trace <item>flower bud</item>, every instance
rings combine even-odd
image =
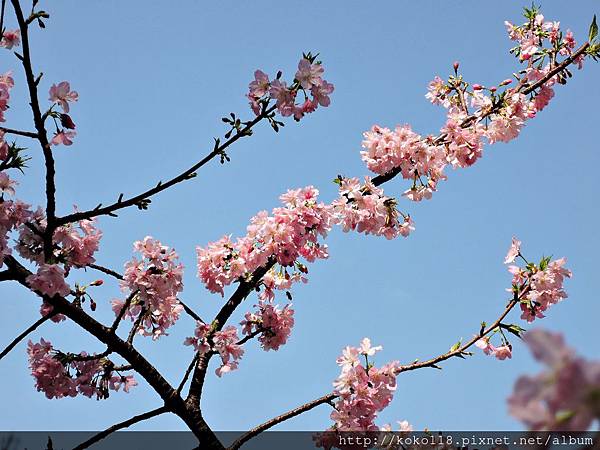
[[[478,91],[484,88],[483,87],[483,86],[479,84],[473,84],[472,86],[473,90]]]
[[[500,83],[499,86],[504,86],[512,83],[513,80],[511,79],[506,79]]]
[[[68,114],[60,114],[60,118],[61,124],[64,127],[68,129],[74,129],[77,127],[76,126],[71,118]]]
[[[453,64],[454,71],[457,72],[460,64],[458,61],[455,61]]]
[[[91,283],[90,282],[90,286],[101,286],[103,284],[103,280],[101,279],[97,279],[99,280],[96,280]]]

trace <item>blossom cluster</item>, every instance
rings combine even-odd
[[[42,338],[38,344],[29,341],[27,350],[30,368],[35,379],[37,390],[44,392],[47,398],[75,397],[79,394],[89,397],[96,395],[97,399],[107,398],[110,390],[118,391],[122,385],[124,392],[129,392],[129,388],[138,385],[132,375],[124,376],[114,373],[110,362],[102,358],[90,358],[84,351],[74,358],[54,351],[52,344]]]
[[[12,180],[5,171],[0,171],[0,268],[2,268],[4,263],[4,256],[12,254],[8,239],[10,232],[17,229],[30,219],[31,213],[28,205],[17,199],[11,200],[5,198],[5,195],[15,195],[15,191],[16,181]]]
[[[224,287],[236,281],[243,280],[258,268],[266,265],[270,259],[284,267],[298,267],[302,271],[306,270],[304,265],[299,264],[297,260],[301,257],[310,262],[328,257],[327,247],[317,241],[320,236],[325,237],[334,223],[333,207],[318,201],[318,190],[310,186],[301,189],[291,190],[279,197],[285,206],[274,208],[271,215],[264,211],[258,213],[247,228],[247,234],[233,242],[229,236],[225,236],[216,242],[211,243],[205,248],[197,247],[198,276],[210,291],[224,295]],[[277,283],[273,277],[269,288],[287,286],[287,283]],[[289,275],[286,282],[301,281],[303,277]]]
[[[483,337],[476,341],[475,345],[483,351],[486,355],[490,355],[495,356],[498,360],[510,359],[512,356],[512,346],[508,342],[504,342],[502,346],[494,346],[490,341],[490,337]]]
[[[556,65],[558,56],[571,56],[576,44],[570,31],[563,37],[558,22],[548,22],[536,11],[526,11],[532,19],[520,27],[507,23],[510,38],[520,43],[513,51],[527,66],[516,76],[517,85],[511,88],[514,79],[507,79],[495,86],[488,87],[478,84],[468,84],[458,73],[459,63],[454,64],[455,73],[446,81],[437,76],[430,82],[426,96],[431,102],[447,109],[447,119],[438,137],[429,136],[423,137],[413,131],[409,125],[398,126],[393,130],[375,125],[363,135],[361,157],[369,169],[377,174],[398,173],[413,183],[403,195],[414,201],[431,198],[439,182],[447,178],[444,172],[448,164],[457,169],[472,166],[483,155],[484,139],[490,144],[510,141],[518,136],[525,123],[546,107],[554,95],[553,85],[565,82],[564,74],[559,73],[550,77],[527,96],[522,91],[547,76]],[[580,55],[576,60],[580,68],[585,55]],[[550,48],[543,47],[545,39],[550,44]]]
[[[257,310],[253,313],[247,312],[244,319],[240,324],[242,327],[242,333],[246,335],[250,335],[254,332],[260,332],[259,341],[262,347],[266,351],[272,350],[276,351],[287,342],[294,324],[294,311],[291,307],[292,305],[288,304],[281,308],[269,301],[263,301],[261,300],[257,306]]]
[[[171,326],[178,320],[183,308],[176,295],[183,290],[183,265],[179,263],[177,253],[157,240],[147,235],[143,240],[134,242],[134,250],[141,254],[140,260],[135,257],[125,264],[125,271],[121,286],[122,290],[133,296],[124,314],[133,321],[143,315],[138,332],[139,334],[157,339],[161,336],[166,334],[165,330]],[[112,302],[113,312],[118,316],[125,305],[125,300],[115,299]]]
[[[20,30],[2,30],[2,38],[0,41],[0,47],[10,50],[14,47],[18,47],[20,44],[21,38],[20,34]]]
[[[544,371],[534,376],[524,375],[518,378],[515,384],[513,394],[508,398],[509,411],[513,416],[524,423],[530,430],[543,431],[586,431],[600,412],[600,362],[588,360],[575,354],[573,350],[566,346],[562,335],[538,329],[525,333],[524,340],[537,360],[547,367]]]
[[[334,422],[332,430],[343,431],[378,431],[379,429],[374,422],[379,412],[389,405],[396,389],[396,375],[399,363],[395,361],[378,368],[369,363],[368,358],[383,348],[380,346],[372,347],[369,338],[363,338],[360,347],[346,347],[337,361],[341,369],[340,375],[334,382],[334,393],[339,396],[335,404],[331,417]],[[360,358],[365,358],[364,366]]]
[[[7,72],[7,73],[0,75],[0,122],[5,122],[4,114],[9,107],[8,103],[10,99],[10,91],[14,86],[14,80],[12,76],[11,72]],[[8,147],[4,140],[4,132],[0,136],[0,160],[5,160],[8,152]]]
[[[527,263],[524,268],[514,265],[508,267],[509,272],[513,275],[512,286],[509,290],[519,296],[522,313],[521,318],[531,323],[537,318],[543,318],[546,309],[568,297],[563,288],[564,279],[572,276],[572,272],[565,268],[566,258],[552,260],[548,257],[543,257],[539,264]],[[514,237],[504,264],[512,264],[520,255],[521,242]]]
[[[322,64],[310,53],[302,57],[298,64],[298,69],[290,86],[281,79],[281,72],[279,72],[274,80],[269,80],[269,76],[260,70],[256,70],[254,74],[255,79],[249,84],[249,92],[247,96],[250,101],[250,105],[255,114],[259,115],[271,99],[275,100],[278,112],[284,117],[292,116],[298,121],[306,114],[314,112],[318,106],[326,107],[330,105],[329,95],[334,91],[334,86],[322,78],[324,71]],[[303,95],[303,100],[297,99],[299,93]]]
[[[96,219],[83,220],[58,227],[53,234],[53,250],[52,259],[65,265],[66,274],[71,267],[82,268],[95,262],[94,254],[99,248],[102,233],[97,227]],[[37,264],[43,264],[45,260],[42,235],[46,231],[47,221],[43,209],[39,208],[29,216],[29,226],[21,227],[18,241],[16,248],[21,256]]]
[[[212,351],[218,353],[221,359],[221,365],[216,369],[216,373],[219,377],[238,368],[238,363],[244,353],[243,348],[238,344],[239,340],[237,329],[233,326],[228,326],[219,331],[214,331],[210,325],[201,322],[197,322],[194,336],[186,338],[184,345],[192,346],[198,353],[202,355]]]
[[[67,146],[72,145],[73,139],[76,135],[75,126],[71,118],[68,114],[70,110],[70,103],[78,101],[79,96],[76,91],[71,90],[70,83],[66,81],[63,81],[52,85],[49,91],[49,99],[54,105],[58,105],[63,110],[63,114],[56,114],[52,117],[59,116],[62,128],[58,128],[51,141],[51,145],[63,145]]]
[[[396,200],[385,196],[382,189],[374,185],[368,176],[363,186],[357,178],[338,178],[340,197],[331,203],[336,214],[336,220],[345,232],[353,230],[367,234],[379,235],[391,239],[400,235],[407,237],[414,229],[414,225],[410,216],[401,214],[396,207]]]

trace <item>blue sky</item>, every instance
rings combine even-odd
[[[82,2],[62,0],[42,5],[52,16],[45,31],[31,33],[34,66],[45,73],[40,89],[43,101],[51,83],[68,79],[81,98],[71,111],[79,132],[75,146],[56,149],[59,214],[114,201],[119,193],[134,194],[187,168],[210,150],[212,138],[226,131],[219,118],[231,112],[251,118],[244,95],[255,68],[272,74],[280,68],[291,79],[302,51],[320,52],[326,79],[336,85],[330,108],[321,109],[298,124],[290,120],[278,135],[262,124],[252,137],[231,147],[229,164],[210,163],[195,178],[156,197],[148,211],[125,210],[118,219],[101,218],[104,235],[97,261],[120,271],[132,254],[132,242],[149,234],[177,250],[186,266],[184,300],[204,317],[212,317],[224,301],[208,292],[195,276],[195,248],[228,234],[240,235],[255,212],[278,206],[278,196],[287,189],[314,184],[327,202],[337,194],[332,179],[338,174],[361,177],[368,172],[359,157],[361,134],[373,124],[385,126],[408,123],[421,134],[435,133],[444,121],[443,111],[425,100],[426,84],[437,74],[446,77],[457,59],[467,80],[489,85],[506,79],[516,68],[503,20],[519,22],[522,2],[410,2],[306,1],[296,6],[283,2],[117,2]],[[310,265],[309,284],[294,289],[296,325],[289,343],[277,352],[264,352],[254,343],[248,345],[239,370],[218,379],[210,370],[202,405],[206,420],[217,430],[245,429],[330,391],[339,370],[334,361],[344,346],[357,344],[365,336],[384,346],[375,363],[396,359],[404,363],[441,354],[460,338],[468,339],[484,320],[493,321],[503,307],[510,278],[502,262],[513,233],[523,240],[525,254],[536,260],[544,254],[567,256],[575,277],[566,284],[570,297],[536,325],[565,332],[568,342],[589,357],[598,358],[597,254],[600,249],[597,173],[600,161],[596,134],[600,68],[591,62],[564,87],[560,87],[549,108],[528,124],[517,141],[485,148],[484,158],[471,168],[453,172],[431,201],[415,205],[401,199],[399,206],[413,216],[418,230],[408,239],[389,240],[335,230],[328,239],[331,258]],[[380,415],[379,423],[407,419],[418,429],[521,429],[508,415],[505,401],[518,374],[540,370],[522,344],[514,342],[514,359],[502,363],[477,353],[473,358],[446,362],[442,371],[425,369],[401,375],[393,404]],[[23,343],[0,363],[0,403],[12,407],[0,416],[0,430],[97,429],[160,405],[159,397],[143,382],[128,395],[119,393],[102,402],[81,398],[50,401],[34,390]],[[193,332],[193,322],[185,317],[159,343],[139,338],[138,346],[172,383],[177,383],[192,355],[181,341]],[[2,283],[1,343],[7,342],[38,317],[39,301],[19,286]],[[573,30],[578,41],[584,39],[598,3],[547,1],[542,6],[546,16]],[[14,70],[16,81],[6,126],[32,128],[23,79],[17,60],[5,51],[0,58],[1,71]],[[72,324],[46,325],[33,335],[36,340],[43,336],[65,351],[104,350]],[[43,203],[41,154],[33,145],[30,166],[18,189],[21,196],[33,205]],[[280,429],[323,429],[330,425],[329,407],[323,406],[282,425]],[[110,300],[120,294],[112,280],[96,290],[99,320],[110,321]],[[184,429],[176,416],[162,416],[139,425],[136,429]],[[407,184],[395,179],[384,187],[388,194],[399,196]],[[82,283],[98,277],[90,271],[79,275]]]

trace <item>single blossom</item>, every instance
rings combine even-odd
[[[64,81],[57,84],[53,84],[50,89],[49,94],[50,95],[49,100],[52,102],[57,104],[63,109],[64,113],[68,113],[70,108],[69,105],[70,102],[76,102],[78,99],[78,93],[71,90],[69,82]]]
[[[51,140],[51,145],[62,145],[69,146],[73,144],[73,140],[76,135],[75,131],[60,130],[62,131],[57,131]]]
[[[8,49],[12,49],[12,48],[20,45],[21,37],[19,30],[4,30],[2,34],[2,38],[0,41],[0,47]]]

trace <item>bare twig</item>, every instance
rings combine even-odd
[[[251,121],[243,128],[222,144],[217,146],[205,157],[180,174],[165,182],[159,182],[156,186],[130,198],[123,199],[122,194],[116,202],[104,207],[98,207],[91,210],[78,212],[65,216],[57,218],[57,224],[58,226],[84,219],[88,219],[102,215],[113,215],[117,211],[124,208],[140,204],[142,202],[146,201],[151,197],[177,184],[190,179],[194,177],[197,170],[216,157],[223,154],[227,148],[241,138],[248,135],[252,128],[270,114],[275,111],[276,107],[272,106],[264,111]]]
[[[57,314],[54,310],[53,311],[39,319],[24,331],[20,334],[0,353],[0,360],[5,356],[21,341],[31,333],[37,329],[38,327]]]
[[[335,394],[328,394],[324,396],[307,403],[278,416],[250,430],[235,441],[227,450],[236,450],[241,447],[244,443],[270,428],[293,417],[294,417],[310,410],[322,404],[328,403],[337,397]]]
[[[38,134],[33,132],[25,131],[18,130],[4,127],[0,127],[0,131],[3,131],[4,133],[17,135],[31,138],[36,139],[38,138]]]
[[[160,407],[139,415],[134,416],[127,420],[118,423],[108,428],[75,447],[73,450],[83,450],[100,441],[114,432],[131,426],[132,425],[168,412],[170,411],[165,405]]]
[[[138,290],[136,290],[130,294],[126,299],[111,327],[110,330],[113,333],[115,333],[120,323],[131,303],[135,297],[138,293]]]
[[[87,266],[93,269],[94,269],[111,276],[119,280],[123,280],[123,275],[113,270],[100,265],[94,264],[90,264]]]

